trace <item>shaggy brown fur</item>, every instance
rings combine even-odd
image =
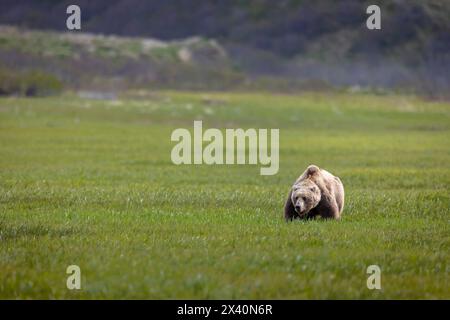
[[[285,218],[288,222],[294,219],[309,219],[319,215],[324,218],[340,219],[344,204],[344,189],[341,180],[327,171],[320,168],[314,165],[310,165],[300,177],[296,181],[292,187],[285,205]]]

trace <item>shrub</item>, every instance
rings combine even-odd
[[[23,73],[19,73],[8,69],[0,69],[0,95],[11,95],[34,96],[43,96],[57,94],[62,91],[62,84],[60,80],[53,75],[37,70],[28,71]]]
[[[5,95],[18,94],[20,91],[20,83],[18,75],[8,70],[2,69],[0,69],[0,95]]]

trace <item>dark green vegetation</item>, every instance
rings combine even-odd
[[[184,93],[162,92],[143,97],[109,101],[84,100],[69,96],[42,99],[2,98],[0,104],[0,298],[384,298],[450,298],[448,282],[449,263],[450,105],[405,97],[358,95],[298,95]],[[191,129],[194,119],[202,119],[205,127],[280,128],[280,172],[274,176],[259,176],[259,166],[174,166],[170,160],[170,134],[175,128],[184,127]],[[341,221],[284,222],[282,208],[290,185],[306,166],[312,162],[341,177],[346,189],[346,206]],[[366,288],[366,267],[372,264],[380,265],[382,272],[382,291],[371,291]],[[82,291],[66,290],[66,267],[72,264],[80,265],[82,274]]]

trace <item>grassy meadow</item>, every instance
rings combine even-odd
[[[263,93],[196,93],[167,91],[112,100],[89,100],[70,95],[48,98],[0,98],[0,299],[88,298],[201,299],[412,299],[450,299],[449,273],[450,243],[450,104],[423,100],[414,97],[335,93],[287,95]],[[193,120],[203,120],[203,128],[280,128],[280,169],[276,176],[259,175],[260,165],[173,165],[169,157],[175,143],[170,141],[171,131],[181,127],[193,130]],[[324,220],[284,222],[283,207],[290,186],[308,164],[315,164],[341,177],[346,191],[346,202],[341,222]],[[82,290],[68,290],[66,268],[74,264],[81,267]],[[382,290],[368,290],[366,268],[373,264],[380,265]]]

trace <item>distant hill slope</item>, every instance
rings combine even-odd
[[[131,87],[156,86],[162,87],[167,86],[190,89],[195,88],[224,88],[236,81],[241,81],[243,77],[240,72],[235,71],[226,52],[216,41],[195,37],[183,40],[166,42],[148,38],[138,38],[96,35],[84,33],[66,33],[22,30],[14,27],[0,26],[0,67],[15,70],[19,72],[34,69],[42,70],[55,75],[67,85],[77,88],[122,89]]]
[[[332,87],[342,88],[411,91],[437,97],[450,94],[450,1],[388,0],[382,2],[382,30],[370,31],[365,27],[367,1],[346,0],[336,1],[267,1],[190,1],[186,0],[158,1],[113,0],[107,1],[76,1],[82,8],[82,32],[66,30],[65,24],[67,1],[44,1],[2,0],[0,22],[21,27],[0,27],[0,68],[17,71],[36,69],[55,75],[67,85],[77,88],[118,89],[150,86],[191,89],[267,88],[277,90],[320,89]]]
[[[62,31],[66,30],[65,22],[67,5],[75,3],[82,8],[82,27],[84,32],[149,37],[167,40],[184,38],[196,35],[217,39],[223,43],[235,43],[269,51],[287,57],[313,52],[317,41],[323,44],[325,40],[342,38],[342,34],[352,33],[344,47],[340,46],[342,41],[334,44],[327,41],[327,47],[330,55],[338,52],[353,55],[387,55],[409,51],[410,55],[404,58],[411,61],[425,54],[439,54],[450,49],[450,0],[384,0],[380,1],[360,0],[323,0],[319,1],[297,0],[256,0],[252,1],[234,0],[221,1],[201,0],[173,0],[169,1],[151,0],[147,1],[135,0],[80,0],[76,1],[64,0],[40,1],[18,0],[2,0],[0,15],[0,24],[17,25],[30,28],[52,29]],[[369,4],[378,4],[382,11],[382,32],[369,32],[365,27],[366,9]]]

